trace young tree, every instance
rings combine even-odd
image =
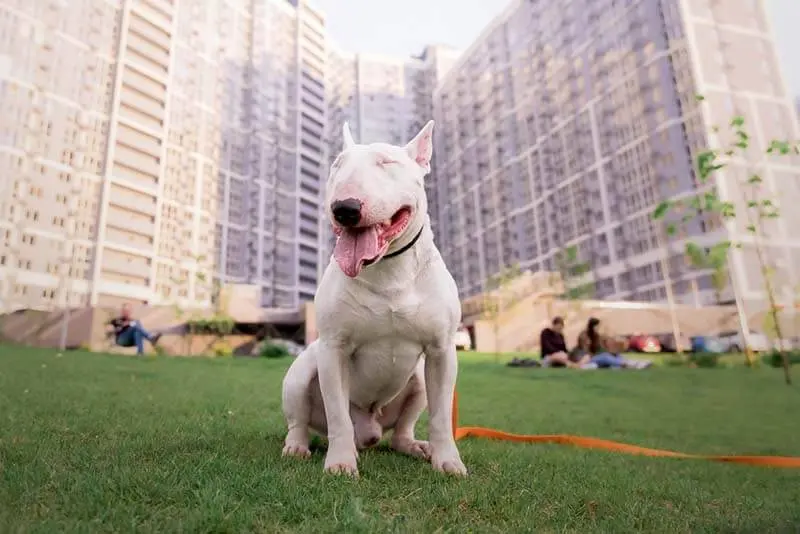
[[[715,244],[707,249],[699,246],[693,242],[686,243],[686,253],[692,266],[697,269],[710,271],[711,282],[715,295],[715,300],[719,305],[723,300],[723,293],[728,285],[729,277],[728,256],[729,244],[725,242]]]
[[[565,320],[569,321],[580,310],[581,301],[593,299],[596,294],[596,288],[592,276],[592,268],[590,262],[582,260],[577,246],[573,245],[557,251],[554,257],[556,271],[555,275],[551,280],[551,286],[556,287],[560,284],[564,288],[560,298],[568,302]]]
[[[560,276],[565,289],[563,298],[572,301],[590,299],[595,296],[595,286],[593,280],[590,279],[591,267],[590,263],[582,260],[579,256],[578,247],[574,245],[558,251],[555,256],[556,269]]]
[[[775,268],[765,251],[766,223],[780,217],[780,212],[775,202],[767,196],[761,175],[756,172],[748,172],[748,177],[736,184],[743,194],[745,209],[741,213],[732,202],[722,199],[710,182],[711,178],[728,164],[723,158],[739,157],[746,162],[750,138],[744,127],[744,117],[736,116],[730,122],[734,140],[731,146],[724,149],[709,149],[699,154],[697,160],[698,192],[684,199],[662,201],[653,212],[653,218],[658,220],[665,219],[669,213],[684,212],[678,223],[670,223],[667,227],[667,233],[674,236],[679,226],[707,214],[723,220],[744,222],[749,239],[747,245],[753,247],[767,298],[769,322],[774,326],[774,331],[782,357],[785,382],[791,385],[790,363],[789,356],[782,345],[783,338],[779,313],[781,308],[777,297],[774,279]],[[733,247],[741,249],[744,243],[723,240],[706,250],[695,242],[686,243],[686,253],[692,260],[711,267],[716,274],[717,282],[721,285],[723,278],[727,284],[729,251]],[[774,155],[800,154],[800,144],[786,141],[772,141],[767,148],[767,154]],[[748,334],[743,326],[743,334],[746,340]],[[742,325],[746,324],[745,318],[741,318]]]
[[[509,289],[515,280],[519,278],[521,271],[518,263],[507,267],[503,267],[501,271],[489,277],[485,285],[485,290],[483,294],[483,316],[492,322],[494,336],[495,358],[496,362],[499,358],[499,342],[500,318],[503,312],[511,307],[516,301],[515,295],[509,295]]]

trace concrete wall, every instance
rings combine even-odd
[[[164,333],[158,345],[166,353],[172,355],[197,355],[212,352],[218,337],[211,335],[185,335],[185,323],[189,318],[189,314],[183,314],[173,307],[157,307],[139,306],[134,308],[133,315],[150,331]],[[0,317],[0,335],[6,342],[45,347],[58,347],[60,340],[63,311],[49,312],[29,310]],[[108,321],[119,311],[115,308],[84,308],[71,311],[67,342],[68,347],[86,347],[93,351],[133,353],[136,349],[117,347],[106,335]],[[224,337],[224,342],[234,350],[255,341],[255,336],[232,335]],[[152,347],[146,343],[146,352],[152,352]],[[203,315],[198,313],[193,316]]]

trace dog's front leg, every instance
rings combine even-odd
[[[325,471],[333,473],[343,473],[357,476],[357,451],[355,442],[354,429],[349,410],[349,355],[340,344],[326,343],[321,348],[318,363],[318,378],[326,416],[328,433],[328,449],[325,460]]]
[[[449,339],[445,342],[439,342],[432,346],[426,347],[425,354],[425,377],[429,414],[429,440],[431,451],[431,462],[434,469],[443,472],[463,475],[467,475],[467,470],[462,461],[454,439],[452,425],[452,401],[455,389],[458,361],[454,342]]]

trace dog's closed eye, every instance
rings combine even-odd
[[[377,158],[376,162],[378,166],[382,166],[399,163],[398,161],[394,160],[387,156],[383,155],[379,155]]]

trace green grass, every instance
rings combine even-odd
[[[361,454],[359,481],[323,475],[321,450],[306,462],[280,458],[284,427],[278,392],[287,361],[224,359],[145,359],[74,352],[58,358],[53,351],[4,347],[0,349],[0,532],[559,532],[796,532],[800,527],[800,471],[738,466],[700,461],[644,458],[558,446],[515,444],[476,440],[460,442],[460,451],[471,473],[467,479],[447,478],[431,471],[430,465],[380,449]],[[778,370],[658,368],[646,371],[578,371],[507,368],[471,355],[462,362],[459,378],[462,424],[494,427],[522,433],[575,433],[697,453],[800,454],[800,386],[785,387]]]

